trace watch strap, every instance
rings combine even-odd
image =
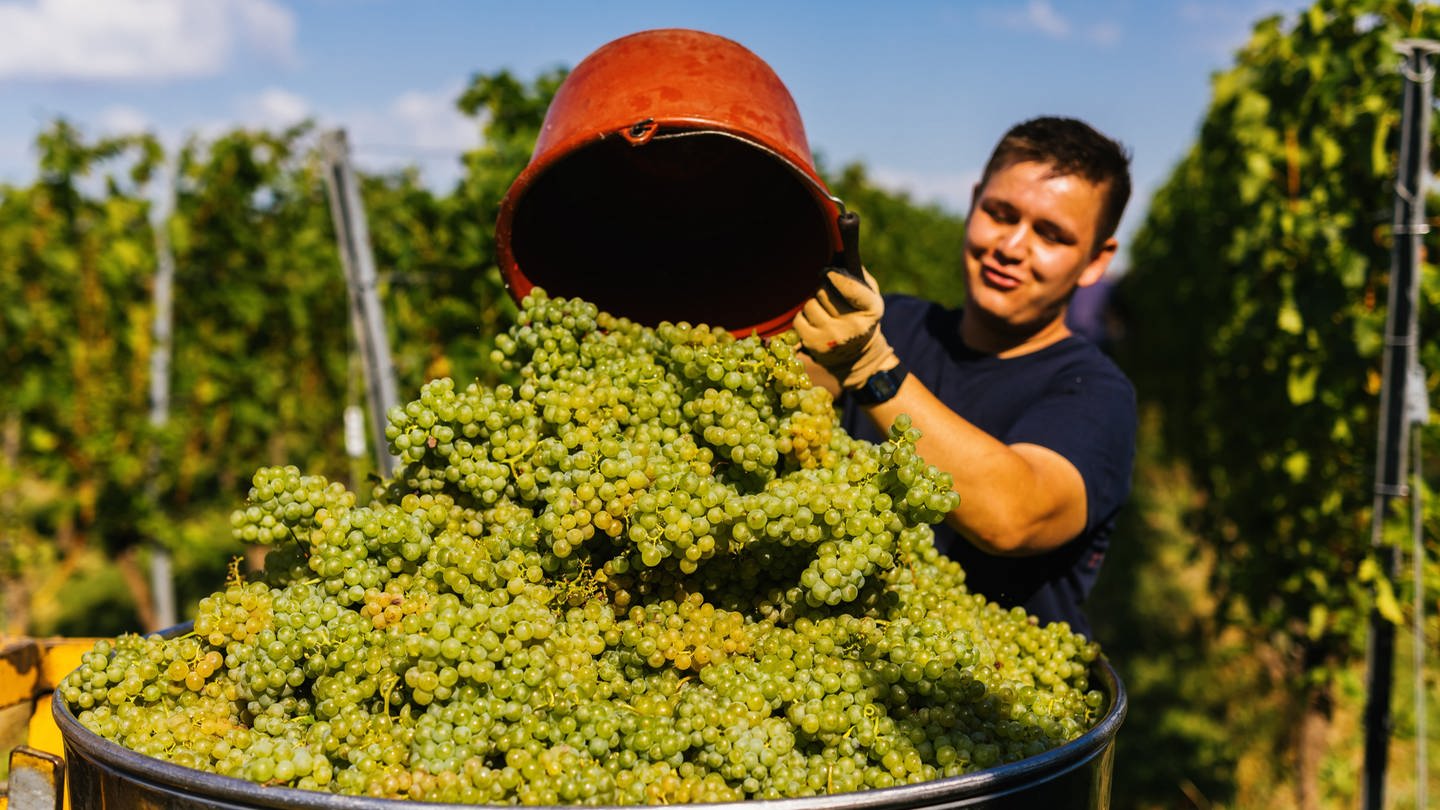
[[[865,405],[875,405],[887,401],[895,396],[909,373],[903,363],[898,363],[896,366],[873,374],[859,387],[850,392],[858,403]]]

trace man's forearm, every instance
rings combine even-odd
[[[887,431],[897,416],[907,413],[922,435],[917,448],[924,460],[951,475],[961,503],[947,518],[947,523],[980,548],[992,554],[1022,556],[1043,552],[1065,543],[1083,531],[1086,517],[1084,482],[1071,463],[1047,448],[1028,444],[1006,445],[956,414],[912,375],[907,378],[894,398],[864,409],[882,431]]]

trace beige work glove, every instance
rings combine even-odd
[[[862,268],[863,281],[835,268],[826,273],[828,281],[794,318],[793,325],[806,352],[837,379],[844,390],[859,389],[873,374],[899,366],[899,360],[879,328],[885,304],[874,277]]]

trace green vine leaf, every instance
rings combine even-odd
[[[1189,519],[1223,565],[1216,588],[1225,594],[1221,614],[1254,617],[1256,636],[1293,644],[1313,670],[1304,676],[1325,679],[1357,663],[1365,618],[1373,608],[1396,621],[1404,594],[1376,572],[1363,536],[1370,519],[1388,287],[1403,78],[1394,44],[1403,38],[1440,39],[1440,14],[1401,0],[1319,1],[1289,20],[1274,17],[1259,24],[1231,67],[1213,79],[1214,94],[1195,143],[1158,192],[1137,235],[1119,293],[1129,317],[1120,356],[1141,397],[1163,414],[1165,447],[1203,492]],[[1424,302],[1418,308],[1421,365],[1433,376],[1440,367],[1440,296],[1435,267],[1425,266],[1420,280]],[[1438,452],[1434,413],[1419,435],[1426,459]],[[1427,536],[1440,535],[1440,506],[1426,502],[1422,518]],[[1425,560],[1429,581],[1440,581],[1436,562]],[[1432,126],[1432,154],[1440,136]]]

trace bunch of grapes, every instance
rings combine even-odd
[[[916,454],[917,430],[902,416],[878,446],[842,431],[827,392],[810,384],[789,333],[766,341],[684,323],[645,327],[539,291],[524,300],[515,326],[497,338],[494,359],[518,382],[486,388],[437,378],[389,416],[388,439],[402,466],[364,498],[324,478],[284,466],[257,471],[247,504],[232,516],[237,538],[272,545],[264,571],[249,581],[234,567],[224,589],[200,602],[191,632],[172,638],[129,636],[99,643],[57,691],[87,728],[147,756],[266,784],[355,795],[464,803],[647,804],[800,797],[928,781],[1030,757],[1073,739],[1095,724],[1104,698],[1087,680],[1099,649],[1061,623],[1042,627],[1018,609],[1006,611],[967,591],[962,570],[933,549],[931,526],[959,503],[948,478]]]

